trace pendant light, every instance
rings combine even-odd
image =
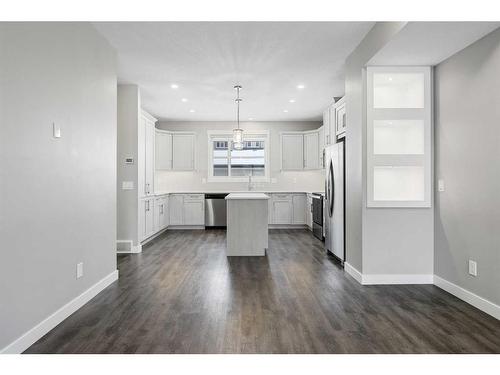
[[[233,88],[237,90],[237,97],[235,100],[237,104],[237,128],[233,130],[233,149],[238,150],[242,150],[243,148],[243,129],[240,129],[240,103],[242,100],[240,97],[240,90],[243,86],[237,85]]]

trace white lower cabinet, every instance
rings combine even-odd
[[[140,202],[140,215],[139,219],[140,227],[140,233],[139,233],[141,240],[143,240],[151,236],[155,233],[155,228],[154,205],[154,198],[143,198]]]
[[[194,225],[198,226],[200,225],[204,225],[204,195],[200,198],[194,198],[189,195],[184,198],[184,204],[183,208],[184,212],[184,225]]]
[[[165,229],[168,225],[169,221],[168,202],[168,197],[160,197],[155,199],[154,214],[155,212],[155,230],[158,231]]]
[[[183,209],[184,199],[182,194],[174,194],[170,196],[169,203],[169,207],[170,225],[183,225],[184,220],[183,216]]]
[[[312,196],[311,194],[307,194],[306,201],[305,213],[306,217],[306,223],[308,227],[312,229]]]
[[[170,225],[200,226],[204,225],[204,194],[174,194],[170,196],[170,203],[169,207],[170,215]]]
[[[306,206],[306,195],[304,194],[293,194],[292,196],[293,218],[293,224],[306,224],[305,210]]]
[[[306,214],[307,198],[305,193],[269,193],[270,198],[269,201],[269,224],[293,225],[291,224],[302,225],[306,224]]]

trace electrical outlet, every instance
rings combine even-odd
[[[469,260],[468,266],[469,270],[469,274],[473,276],[477,276],[477,262],[472,260]]]
[[[83,262],[81,262],[77,264],[76,269],[76,278],[78,279],[82,277],[83,275]]]
[[[439,179],[438,182],[438,191],[440,192],[444,192],[445,190],[445,186],[444,181],[443,179]]]

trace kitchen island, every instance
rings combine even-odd
[[[262,193],[232,193],[226,196],[227,204],[227,237],[226,256],[265,256],[265,252],[268,247],[268,202],[269,196]]]

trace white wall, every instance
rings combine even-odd
[[[405,22],[378,22],[370,31],[346,60],[345,87],[347,128],[346,133],[346,261],[360,272],[364,272],[363,265],[363,223],[366,204],[363,197],[365,188],[366,174],[363,166],[366,160],[365,146],[366,134],[366,123],[364,75],[364,68],[368,61],[395,35],[405,26]]]
[[[123,241],[132,241],[135,246],[139,245],[138,230],[138,131],[140,113],[140,93],[137,85],[118,85],[117,100],[117,192],[117,239]],[[128,190],[123,190],[121,185],[123,181],[130,181],[134,183],[134,189]],[[128,156],[134,158],[134,164],[125,164],[125,160]]]
[[[435,97],[436,113],[436,178],[444,179],[446,191],[436,194],[435,253],[435,274],[444,279],[495,303],[500,305],[500,104],[500,28],[438,65],[435,72],[436,93]],[[478,261],[478,277],[468,275],[468,259]]]
[[[0,230],[1,246],[0,281],[0,350],[29,330],[87,289],[116,270],[116,85],[115,52],[89,23],[0,23],[0,153],[3,163],[0,173]],[[61,126],[62,138],[54,139],[51,134],[53,121]],[[76,265],[79,261],[84,263],[84,276],[76,280]]]
[[[433,272],[433,263],[434,213],[433,208],[367,208],[366,187],[367,183],[366,160],[366,91],[365,68],[367,63],[377,52],[406,26],[406,22],[382,22],[376,24],[346,61],[347,143],[347,218],[347,261],[365,275],[427,275],[429,281]]]
[[[181,191],[228,191],[247,190],[248,182],[212,182],[202,183],[202,179],[208,177],[208,144],[207,131],[214,130],[224,130],[231,131],[235,126],[235,122],[159,122],[156,127],[166,130],[196,131],[196,159],[195,163],[196,171],[192,172],[170,171],[156,171],[155,191],[165,191],[170,192]],[[271,169],[270,178],[277,178],[277,183],[255,183],[255,190],[266,190],[273,191],[277,190],[296,191],[324,191],[324,170],[284,172],[280,171],[280,132],[318,129],[321,125],[321,122],[245,122],[240,125],[245,130],[270,130],[270,159]]]

